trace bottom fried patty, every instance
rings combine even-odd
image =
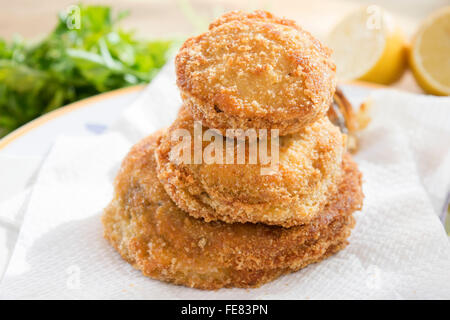
[[[298,270],[309,264],[319,261],[347,246],[347,239],[354,224],[353,212],[360,209],[362,205],[361,175],[349,155],[345,155],[343,163],[344,177],[335,198],[330,200],[322,212],[308,224],[287,228],[249,223],[224,223],[219,221],[209,222],[191,217],[172,202],[157,178],[154,152],[160,138],[161,133],[155,133],[134,146],[124,160],[115,181],[115,191],[114,198],[105,210],[102,218],[105,238],[113,245],[123,258],[146,275],[152,278],[201,289],[216,289],[224,287],[257,287],[278,277],[283,274]]]

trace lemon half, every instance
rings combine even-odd
[[[409,57],[410,65],[414,75],[418,83],[426,92],[437,95],[450,95],[450,6],[438,11],[425,20],[414,37],[411,47]]]
[[[385,10],[378,6],[372,5],[363,7],[352,13],[335,26],[329,35],[327,43],[333,50],[333,55],[337,68],[337,76],[339,80],[363,80],[383,84],[389,84],[397,80],[402,74],[405,68],[407,59],[406,52],[405,39],[401,29],[397,26],[392,18]]]

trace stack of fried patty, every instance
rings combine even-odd
[[[335,90],[335,68],[328,49],[292,21],[277,18],[267,12],[257,11],[253,13],[229,12],[213,22],[207,32],[187,40],[176,57],[177,83],[184,103],[174,123],[167,129],[155,133],[135,145],[124,160],[115,182],[115,196],[103,214],[105,236],[126,260],[148,277],[202,289],[216,289],[224,287],[255,287],[330,256],[345,247],[355,221],[352,214],[362,206],[361,174],[345,149],[345,137],[330,121],[326,114]],[[279,133],[277,162],[274,171],[271,165],[257,157],[255,162],[251,162],[250,143],[258,143],[273,131]],[[193,137],[187,141],[180,150],[180,132]],[[239,136],[235,133],[251,130],[257,134],[251,140],[248,135]],[[218,140],[228,144],[222,149],[210,149]],[[208,155],[223,161],[205,161]],[[194,142],[197,134],[203,138],[200,144]],[[193,158],[199,148],[201,161]],[[200,132],[194,126],[200,122]],[[262,174],[269,166],[272,171]],[[235,159],[232,163],[222,159]]]

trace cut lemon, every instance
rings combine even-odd
[[[425,20],[414,37],[409,54],[411,68],[416,79],[420,86],[428,93],[439,95],[450,95],[450,6],[438,11]]]
[[[403,34],[389,14],[379,6],[372,5],[363,7],[349,15],[336,25],[329,35],[327,44],[333,49],[333,55],[337,68],[337,76],[339,80],[363,80],[383,84],[389,84],[397,80],[402,74],[406,65],[406,48]]]

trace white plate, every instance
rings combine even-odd
[[[88,98],[59,109],[45,115],[18,129],[4,138],[0,140],[0,204],[25,190],[31,172],[34,172],[39,165],[40,161],[47,153],[56,138],[61,135],[83,136],[100,134],[106,130],[118,119],[124,110],[140,97],[145,87],[137,86],[118,90]],[[0,213],[0,279],[14,245],[15,239],[20,228],[20,220],[12,223]],[[376,90],[377,86],[368,85],[361,83],[354,83],[341,86],[347,97],[354,106],[359,106],[371,91]],[[24,199],[19,197],[15,202],[22,206]]]

